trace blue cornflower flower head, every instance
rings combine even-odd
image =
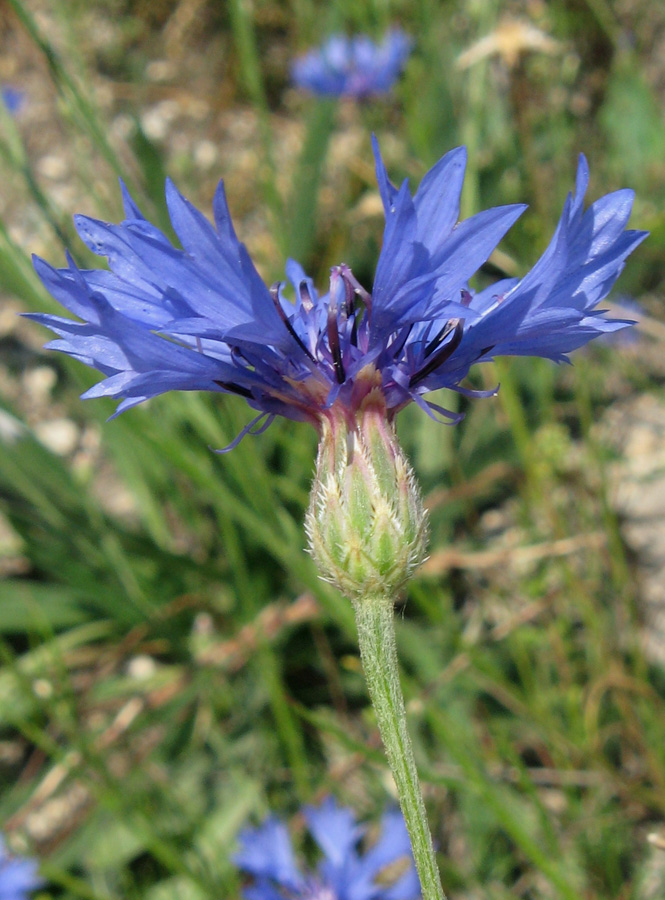
[[[361,98],[389,92],[400,74],[411,51],[412,41],[402,30],[395,28],[388,32],[381,43],[376,43],[364,35],[349,37],[342,35],[334,35],[318,48],[310,51],[293,62],[291,72],[294,84],[317,95]]]
[[[358,846],[366,830],[358,825],[352,811],[337,805],[330,797],[319,808],[307,807],[303,810],[308,828],[323,856],[316,870],[304,872],[297,864],[287,828],[277,817],[270,817],[260,828],[244,830],[239,837],[240,849],[234,859],[239,868],[254,879],[244,890],[245,900],[414,900],[421,894],[404,819],[398,810],[390,811],[383,816],[381,836],[363,853],[359,853]]]
[[[8,112],[13,115],[18,114],[24,105],[26,98],[25,92],[11,85],[4,85],[0,87],[0,97]]]
[[[627,327],[631,320],[607,318],[596,306],[608,295],[629,254],[647,234],[626,229],[634,194],[619,189],[582,208],[590,174],[584,156],[579,157],[575,193],[568,196],[553,238],[541,258],[523,278],[507,278],[476,292],[468,283],[526,207],[517,205],[495,207],[458,222],[466,149],[451,150],[425,176],[413,197],[406,181],[398,189],[391,184],[374,139],[377,180],[385,214],[384,238],[370,293],[343,263],[332,268],[328,292],[320,293],[296,260],[286,261],[286,280],[267,287],[233,229],[222,182],[214,195],[214,227],[167,181],[165,198],[181,250],[143,216],[123,185],[126,219],[118,226],[83,216],[74,217],[79,235],[93,252],[108,259],[110,270],[80,270],[68,255],[68,267],[57,269],[37,257],[34,268],[51,294],[80,320],[45,314],[31,314],[59,336],[48,345],[100,370],[106,378],[82,395],[86,398],[106,396],[120,400],[115,414],[169,390],[202,390],[240,395],[259,413],[227,450],[248,432],[264,430],[277,415],[314,424],[321,434],[317,470],[306,527],[312,552],[324,574],[350,596],[362,591],[397,589],[424,557],[425,517],[411,470],[399,448],[392,424],[395,414],[412,401],[437,420],[454,423],[463,418],[426,397],[442,387],[469,396],[491,396],[497,390],[475,391],[462,384],[472,366],[503,355],[533,355],[566,362],[568,353],[600,335]]]
[[[0,900],[26,900],[30,892],[34,890],[42,883],[37,873],[37,863],[33,860],[14,857],[7,852],[4,841],[0,834]]]
[[[371,293],[360,284],[346,264],[332,267],[329,290],[321,294],[296,260],[286,261],[286,280],[266,287],[235,233],[221,182],[213,202],[215,228],[167,181],[165,199],[182,249],[176,249],[160,230],[145,219],[123,186],[126,218],[119,226],[84,216],[74,217],[79,235],[93,252],[108,259],[110,270],[80,270],[69,256],[67,268],[57,269],[37,257],[33,265],[49,292],[81,321],[48,314],[29,314],[59,336],[47,346],[66,353],[103,372],[105,379],[84,394],[84,398],[107,396],[121,400],[115,414],[169,390],[203,390],[240,395],[269,422],[276,414],[317,425],[334,416],[353,417],[369,391],[378,386],[389,418],[412,401],[431,415],[453,423],[462,418],[426,399],[427,394],[444,387],[471,396],[483,395],[462,385],[472,365],[506,355],[534,355],[565,362],[568,353],[599,335],[625,327],[631,320],[607,318],[596,308],[615,282],[629,253],[645,238],[646,232],[626,230],[634,193],[621,189],[582,209],[589,176],[586,159],[579,157],[575,195],[569,195],[551,243],[526,277],[504,279],[475,293],[468,282],[523,211],[524,205],[498,206],[457,222],[466,155],[462,147],[449,152],[426,174],[413,198],[405,181],[398,190],[390,182],[374,140],[377,176],[385,213],[384,238]]]

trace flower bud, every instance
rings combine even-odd
[[[384,397],[380,387],[373,387],[351,415],[348,409],[336,416],[333,411],[322,422],[316,469],[306,521],[309,549],[323,576],[353,601],[372,594],[392,598],[424,559],[427,541],[427,521],[419,489],[412,470],[398,443],[393,425],[388,419]]]

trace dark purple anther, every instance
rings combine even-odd
[[[443,346],[440,350],[432,355],[424,366],[409,379],[409,387],[412,388],[441,366],[452,355],[459,345],[462,339],[463,333],[463,320],[451,320],[450,324],[455,322],[453,334],[449,342]],[[450,333],[450,329],[446,333]]]
[[[276,282],[269,289],[275,308],[288,331],[300,347],[312,362],[317,363],[315,358],[295,331],[282,306],[279,294],[283,282]]]
[[[339,384],[343,384],[346,377],[342,359],[338,324],[337,320],[338,308],[338,296],[340,293],[340,287],[341,267],[333,267],[331,270],[330,291],[330,295],[327,317],[327,330],[329,347],[333,359],[333,363],[336,377]]]
[[[425,349],[424,356],[428,358],[431,354],[442,342],[457,325],[460,320],[456,318],[454,319],[450,319],[430,342]]]
[[[299,285],[299,293],[302,306],[306,312],[310,312],[313,308],[313,304],[307,283],[304,279]]]
[[[372,298],[370,293],[360,284],[353,274],[349,266],[344,263],[337,267],[343,279],[353,287],[354,293],[358,295],[366,307],[368,312],[370,311]]]

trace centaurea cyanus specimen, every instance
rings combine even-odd
[[[416,900],[421,892],[403,817],[398,810],[390,810],[382,817],[380,834],[374,842],[361,853],[358,848],[367,828],[358,824],[352,810],[338,805],[331,797],[317,807],[305,806],[303,812],[307,828],[321,852],[321,858],[315,870],[304,870],[298,865],[286,825],[273,815],[257,828],[246,828],[239,836],[239,850],[233,859],[239,868],[253,878],[243,890],[245,900],[366,900]],[[383,877],[390,868],[395,874],[390,880]]]
[[[0,900],[27,900],[29,894],[42,884],[42,880],[38,874],[38,866],[35,860],[14,856],[6,848],[4,838],[0,834]]]
[[[18,88],[10,84],[0,85],[0,98],[6,109],[12,115],[17,115],[22,109],[26,101],[26,94]]]
[[[292,78],[296,86],[320,96],[362,98],[388,93],[401,73],[411,51],[412,41],[401,29],[395,28],[388,32],[379,44],[366,35],[346,36],[342,34],[333,35],[319,47],[311,50],[294,60],[291,67]]]
[[[392,610],[396,594],[426,553],[426,522],[418,487],[393,430],[395,414],[412,401],[433,417],[452,424],[462,417],[430,401],[429,393],[443,387],[470,396],[488,396],[462,384],[472,365],[505,355],[533,355],[564,362],[568,353],[601,334],[624,328],[630,321],[607,318],[596,306],[607,296],[631,251],[646,237],[644,232],[626,230],[633,199],[632,191],[618,190],[582,208],[589,177],[586,160],[580,156],[574,194],[569,195],[550,245],[525,277],[504,279],[476,293],[469,282],[525,208],[521,204],[493,208],[457,222],[466,155],[463,147],[448,152],[425,176],[413,197],[406,182],[398,189],[390,183],[375,140],[376,173],[385,214],[384,238],[371,293],[344,264],[333,267],[328,292],[320,294],[297,261],[286,261],[286,281],[266,287],[235,233],[221,182],[213,202],[215,227],[167,182],[166,199],[180,250],[146,219],[123,187],[126,219],[119,226],[80,216],[75,219],[79,234],[91,250],[108,259],[110,270],[79,270],[69,258],[67,268],[57,270],[39,258],[34,264],[47,289],[81,321],[50,315],[31,316],[59,335],[50,345],[100,370],[106,377],[83,396],[118,398],[117,414],[149,398],[171,390],[204,390],[241,395],[258,414],[242,434],[267,427],[277,415],[314,424],[321,438],[307,523],[310,548],[323,574],[353,601],[364,669],[411,840],[425,900],[443,897],[408,732],[398,673]]]

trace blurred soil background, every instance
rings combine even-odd
[[[80,266],[100,265],[75,235],[73,212],[120,221],[120,175],[145,213],[171,235],[162,191],[166,175],[207,215],[218,179],[223,176],[236,229],[268,284],[282,278],[285,256],[295,255],[324,289],[330,266],[345,260],[369,289],[384,226],[368,138],[375,130],[394,182],[409,176],[412,187],[445,151],[463,142],[470,148],[463,216],[492,205],[528,200],[530,207],[479,277],[524,273],[548,244],[583,150],[592,169],[588,201],[622,186],[637,191],[632,226],[653,232],[631,259],[611,300],[618,313],[640,320],[633,333],[574,354],[573,368],[522,359],[474,373],[476,386],[502,385],[496,400],[445,399],[468,413],[462,425],[446,429],[409,408],[398,427],[425,490],[432,526],[431,556],[406,593],[397,629],[405,692],[445,887],[451,900],[660,900],[665,891],[665,7],[650,0],[524,2],[334,2],[323,8],[311,0],[4,1],[0,3],[0,85],[21,92],[17,109],[0,106],[0,818],[12,849],[43,860],[42,898],[190,900],[240,896],[241,882],[231,860],[237,830],[274,810],[302,834],[301,805],[332,794],[374,822],[394,795],[360,670],[350,608],[320,580],[304,550],[303,518],[317,437],[308,427],[282,421],[221,458],[208,449],[227,445],[251,417],[236,398],[168,395],[107,423],[113,404],[77,399],[96,377],[81,365],[43,350],[45,331],[16,314],[57,308],[31,270],[31,252],[59,265],[66,246]],[[380,36],[397,24],[414,38],[414,51],[392,95],[363,102],[318,100],[292,87],[288,68],[293,57],[338,31]]]

